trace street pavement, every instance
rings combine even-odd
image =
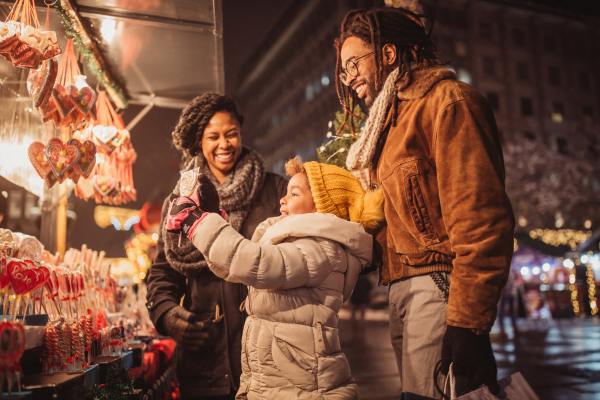
[[[551,320],[548,324],[533,324],[523,318],[518,321],[519,328],[524,332],[516,338],[510,328],[510,321],[506,321],[508,338],[502,339],[495,325],[491,333],[492,342],[498,366],[498,378],[503,378],[520,371],[541,400],[585,400],[600,399],[600,318],[576,319]],[[393,350],[390,341],[386,310],[367,311],[363,341],[355,337],[347,310],[341,310],[340,335],[342,350],[348,358],[353,375],[359,387],[360,398],[364,400],[383,400],[400,399],[400,383]]]

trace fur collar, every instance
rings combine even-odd
[[[449,79],[458,79],[454,72],[439,65],[430,67],[428,66],[419,66],[411,71],[411,82],[408,87],[401,91],[398,91],[398,98],[401,100],[411,100],[423,97],[435,84],[442,80]],[[407,78],[405,75],[397,84],[396,87],[401,87],[405,82]]]

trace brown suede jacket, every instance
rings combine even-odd
[[[513,251],[514,218],[512,208],[504,188],[504,162],[493,111],[484,97],[472,87],[457,80],[453,72],[442,67],[413,69],[411,85],[399,93],[396,125],[392,126],[390,111],[378,144],[371,171],[371,181],[384,190],[387,227],[376,236],[381,249],[383,262],[380,285],[401,279],[437,271],[452,272],[446,323],[453,326],[490,331],[496,316],[496,307],[507,278]]]

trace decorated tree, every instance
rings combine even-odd
[[[329,122],[329,130],[327,134],[328,142],[316,149],[319,162],[338,166],[342,168],[346,169],[346,159],[349,148],[357,139],[364,124],[366,117],[357,103],[352,111],[354,115],[358,116],[361,120],[357,118],[348,118],[341,131],[339,127],[343,124],[345,115],[343,111],[337,111],[334,120]]]

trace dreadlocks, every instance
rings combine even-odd
[[[395,84],[404,79],[402,87],[397,87],[398,92],[404,89],[411,83],[411,64],[417,64],[435,65],[440,63],[436,54],[438,51],[430,37],[433,25],[428,33],[420,19],[424,16],[402,8],[386,7],[350,11],[343,20],[341,27],[341,36],[336,39],[334,44],[337,52],[336,71],[336,88],[339,99],[345,110],[344,120],[339,129],[338,134],[350,116],[352,126],[352,118],[357,117],[352,111],[351,104],[357,104],[358,100],[356,93],[342,83],[339,76],[342,71],[341,58],[341,49],[345,40],[350,37],[357,37],[367,44],[373,46],[375,62],[377,70],[375,80],[375,90],[379,91],[384,84],[383,53],[383,47],[387,44],[393,44],[396,48],[399,64],[399,72]],[[392,107],[392,120],[395,125],[398,96],[394,96],[394,103]]]

